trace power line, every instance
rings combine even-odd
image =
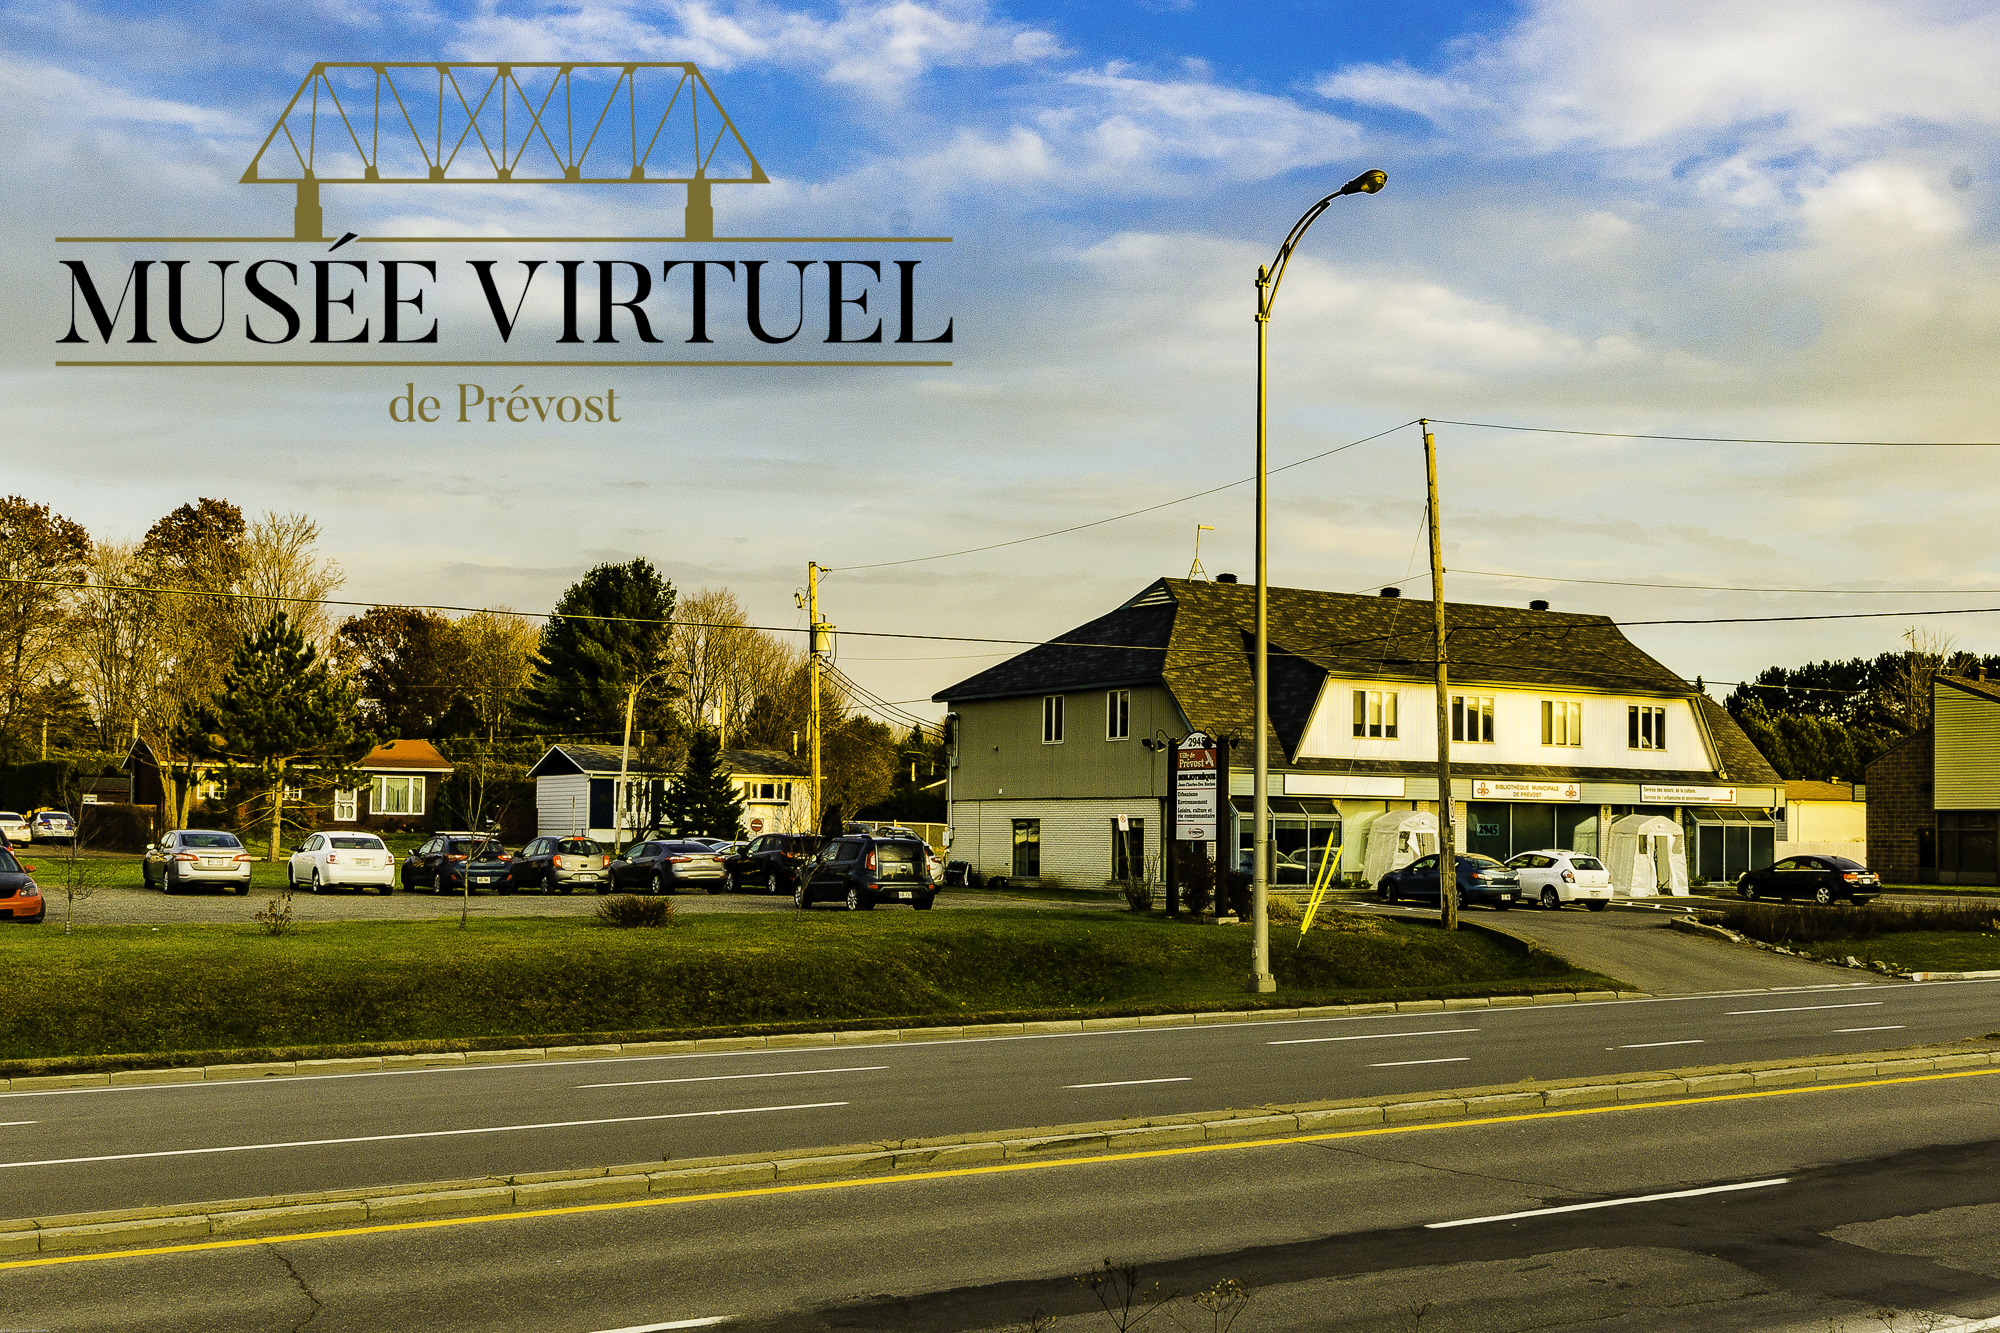
[[[1925,448],[1973,448],[2000,447],[2000,441],[1890,441],[1868,440],[1790,439],[1674,435],[1632,432],[1591,431],[1561,428],[1429,418],[1433,423],[1515,432],[1571,435],[1585,437],[1686,442],[1841,447]]]
[[[1772,587],[1733,585],[1707,585],[1600,579],[1571,578],[1457,568],[1451,568],[1448,573],[1543,582],[1683,590],[1836,595],[1964,595],[1974,592],[2000,592],[2000,589],[1930,588],[1891,589]],[[1414,577],[1427,581],[1428,573]]]
[[[926,556],[837,567],[840,571],[855,571],[919,563],[1005,548],[1090,529],[1212,495],[1254,481],[1253,477],[1244,477],[1222,485],[1136,510],[1053,531],[972,548]],[[1415,424],[1413,420],[1349,443],[1267,471],[1267,476],[1289,470],[1373,441]]]

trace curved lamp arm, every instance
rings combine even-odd
[[[1309,228],[1335,199],[1351,194],[1379,192],[1386,183],[1386,173],[1380,170],[1371,170],[1356,177],[1337,191],[1319,200],[1297,221],[1283,242],[1271,266],[1260,268],[1257,283],[1259,290],[1258,320],[1269,320],[1277,291],[1294,248]]]

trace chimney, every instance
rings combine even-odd
[[[1399,587],[1383,587],[1379,592],[1379,597],[1392,599],[1401,597],[1401,591]]]
[[[1550,605],[1548,601],[1538,599],[1532,600],[1529,604],[1529,609],[1533,611],[1548,611]]]
[[[1215,576],[1215,582],[1225,584],[1237,584],[1239,581],[1237,575],[1230,573],[1222,573]]]

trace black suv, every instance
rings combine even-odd
[[[849,835],[830,840],[801,876],[794,891],[794,905],[804,910],[819,901],[840,902],[848,911],[871,910],[879,903],[906,903],[919,911],[932,908],[938,887],[929,874],[929,847],[919,839],[870,835]]]
[[[795,891],[800,873],[825,844],[825,838],[804,834],[767,834],[755,838],[725,861],[728,892],[738,892],[747,888],[760,887],[769,893],[789,893]]]
[[[473,889],[490,888],[502,893],[512,892],[511,857],[497,841],[478,833],[458,832],[437,834],[407,855],[400,869],[403,889],[427,888],[434,893],[464,890],[467,877]]]

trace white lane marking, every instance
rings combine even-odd
[[[1621,1046],[1615,1049],[1643,1049],[1674,1046],[1689,1044],[1705,1044],[1705,1039],[1686,1039],[1684,1040],[1631,1044]]]
[[[1790,1183],[1788,1178],[1774,1178],[1765,1180],[1608,1200],[1427,1224],[1425,1229],[1441,1229],[1606,1208],[1611,1207],[1763,1188]]]
[[[1267,1042],[1271,1045],[1298,1044],[1311,1044],[1408,1037],[1477,1033],[1481,1029],[1451,1029],[1447,1030],[1430,1030],[1415,1032],[1406,1032],[1298,1039],[1290,1039]]]
[[[578,1090],[589,1089],[611,1088],[750,1079],[755,1079],[852,1072],[872,1072],[887,1069],[887,1066],[872,1066],[801,1070],[719,1076],[712,1076],[605,1083],[586,1085],[576,1085]]]
[[[8,1127],[27,1126],[39,1123],[33,1120],[22,1120],[24,1121],[6,1122],[0,1122],[0,1127]]]
[[[0,1169],[138,1160],[249,1151],[380,1142],[656,1121],[847,1106],[845,1101],[636,1116],[449,1130],[412,1132],[346,1138],[233,1145],[29,1161],[0,1162]]]
[[[1191,1081],[1191,1077],[1182,1077],[1079,1084],[1081,1085],[1065,1085],[1065,1090],[1070,1090],[1171,1083]]]
[[[602,1333],[664,1333],[668,1330],[675,1330],[708,1327],[726,1322],[728,1316],[711,1317],[627,1327],[620,1329],[602,1331]]]
[[[1369,1067],[1396,1067],[1412,1065],[1423,1065],[1439,1063],[1460,1062],[1469,1061],[1470,1057],[1448,1057],[1450,1058],[1379,1063],[1370,1065]]]
[[[1864,1007],[1880,1007],[1884,1002],[1855,1002],[1842,1004],[1764,1009],[1745,1011],[1729,1011],[1723,1016],[1736,1016],[1792,1012],[1799,1012]]]
[[[1838,1033],[1854,1033],[1897,1030],[1903,1030],[1905,1025],[1885,1025],[1887,1026],[1864,1027],[1834,1030]]]

